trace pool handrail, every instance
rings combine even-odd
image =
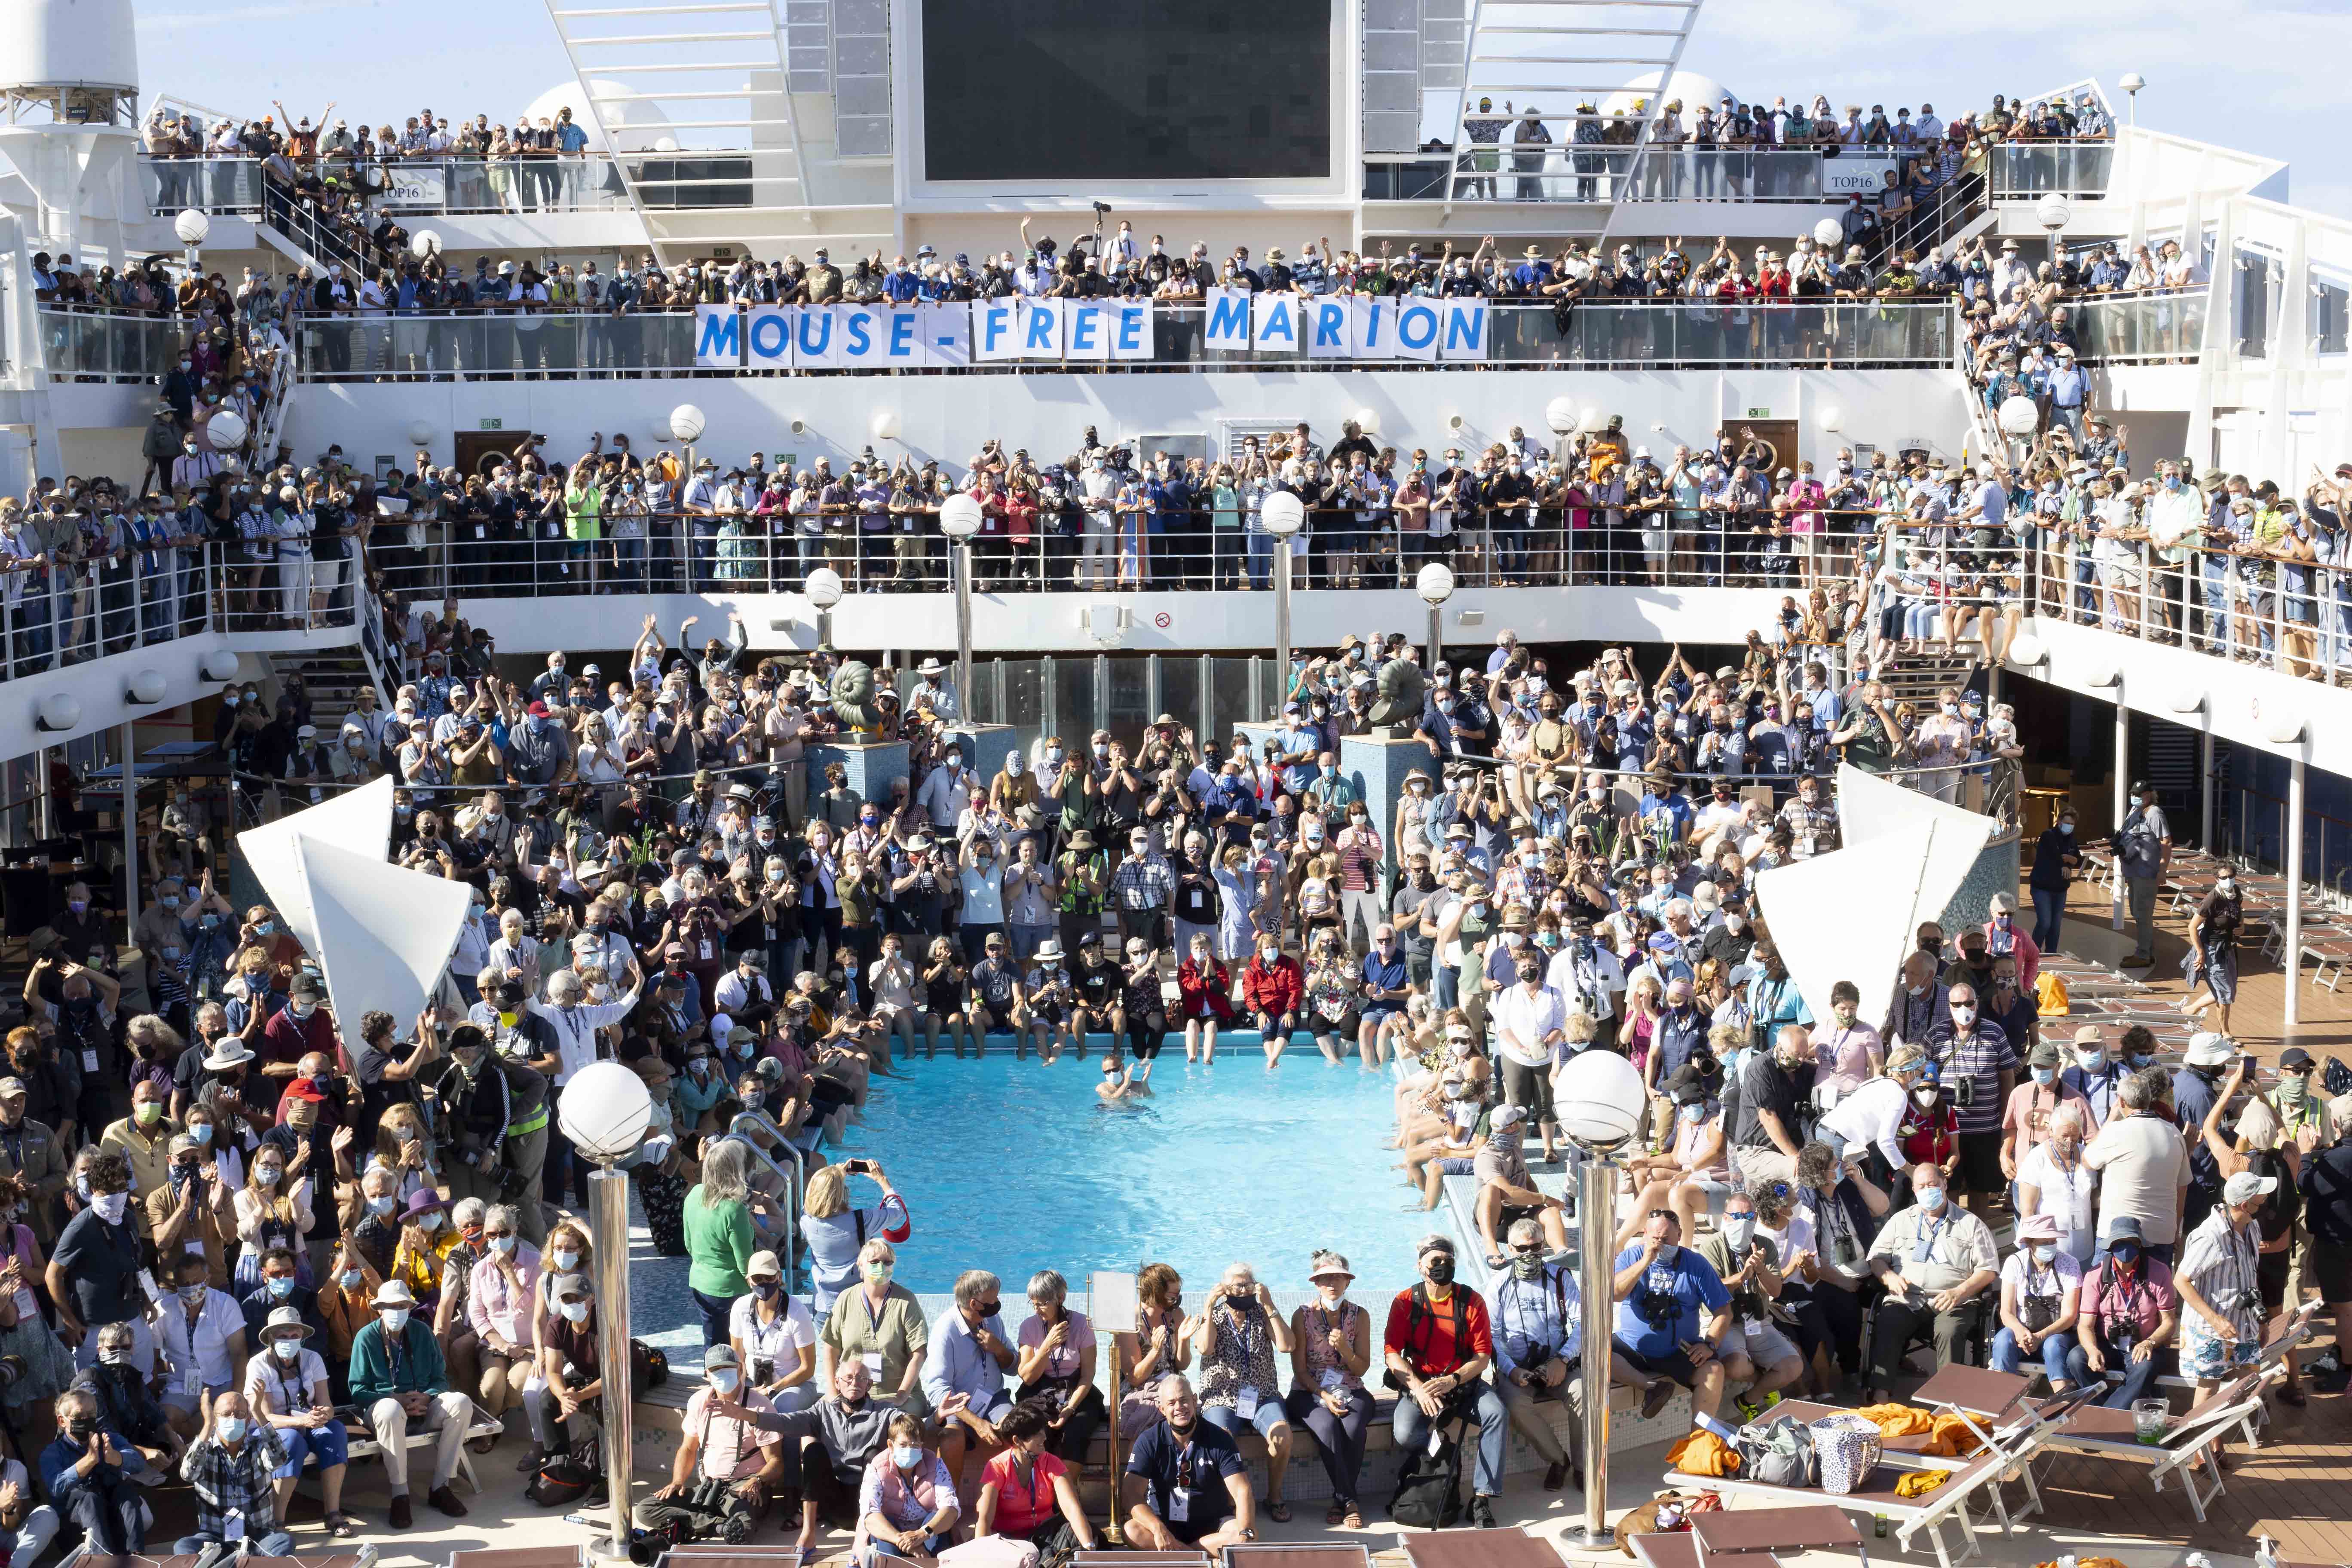
[[[787,1205],[784,1214],[784,1252],[782,1258],[788,1278],[797,1265],[800,1250],[800,1235],[797,1218],[801,1204],[802,1176],[800,1162],[796,1156],[787,1163],[779,1162],[753,1138],[755,1133],[766,1136],[776,1145],[788,1150],[793,1148],[780,1129],[763,1111],[747,1110],[738,1113],[730,1122],[722,1138],[741,1142],[750,1152],[779,1178],[785,1189]]]

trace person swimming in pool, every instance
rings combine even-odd
[[[1114,1107],[1131,1104],[1153,1094],[1143,1070],[1148,1066],[1108,1053],[1101,1061],[1100,1078],[1096,1092],[1105,1105]]]

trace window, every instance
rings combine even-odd
[[[2232,273],[2232,307],[2238,353],[2241,357],[2255,359],[2268,358],[2276,295],[2283,283],[2284,268],[2277,258],[2262,250],[2242,244],[2236,250]]]
[[[2352,313],[2352,284],[2315,272],[2310,286],[2306,326],[2313,353],[2322,355],[2342,354],[2347,352],[2347,313]]]

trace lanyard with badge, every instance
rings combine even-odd
[[[1239,1375],[1247,1378],[1254,1364],[1259,1334],[1270,1335],[1270,1326],[1262,1321],[1253,1323],[1254,1314],[1245,1314],[1227,1303],[1226,1309],[1231,1318],[1229,1331],[1238,1342]],[[1261,1393],[1254,1384],[1244,1382],[1236,1392],[1235,1413],[1244,1421],[1253,1420],[1260,1404]]]

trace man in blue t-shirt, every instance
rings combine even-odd
[[[1201,1420],[1197,1399],[1187,1378],[1173,1374],[1160,1379],[1155,1399],[1163,1421],[1150,1427],[1133,1444],[1122,1485],[1129,1542],[1134,1549],[1149,1552],[1207,1551],[1255,1541],[1255,1500],[1251,1470],[1232,1437],[1217,1426]]]
[[[1678,1385],[1691,1391],[1694,1423],[1728,1440],[1733,1431],[1717,1419],[1726,1379],[1713,1342],[1728,1330],[1730,1296],[1717,1270],[1696,1253],[1680,1246],[1680,1222],[1672,1209],[1657,1208],[1645,1217],[1641,1237],[1618,1254],[1614,1262],[1614,1380],[1644,1388],[1643,1415],[1654,1416]]]

